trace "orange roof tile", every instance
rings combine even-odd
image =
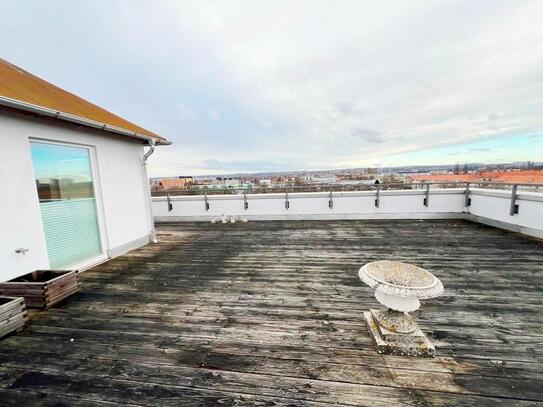
[[[411,177],[414,181],[441,182],[482,182],[487,181],[509,183],[532,184],[543,184],[543,170],[509,170],[507,171],[487,171],[478,173],[460,174],[440,174],[416,175]]]
[[[56,86],[0,58],[0,95],[11,99],[65,113],[119,128],[151,138],[162,144],[170,144],[167,140],[150,131],[136,125],[102,108]]]

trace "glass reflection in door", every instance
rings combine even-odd
[[[42,218],[51,269],[64,269],[98,256],[102,254],[94,188],[90,152],[88,148],[69,145],[38,142],[31,142],[31,151]]]

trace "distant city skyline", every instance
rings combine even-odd
[[[51,82],[173,141],[173,146],[159,148],[150,160],[149,173],[152,177],[225,173],[448,164],[472,162],[500,163],[518,161],[541,161],[543,154],[543,10],[540,1],[495,0],[476,4],[470,1],[256,2],[144,1],[64,0],[0,2],[0,56]]]
[[[304,174],[308,175],[345,174],[360,174],[364,173],[379,174],[405,174],[421,172],[428,173],[452,173],[457,169],[461,174],[466,170],[471,174],[481,172],[510,173],[516,173],[537,172],[543,176],[543,161],[529,161],[519,161],[496,163],[474,162],[461,162],[445,164],[435,164],[404,165],[380,167],[352,167],[330,168],[311,170],[282,170],[242,172],[229,172],[202,174],[178,174],[166,176],[158,176],[150,177],[151,181],[157,181],[165,179],[211,179],[215,177],[233,178],[270,177],[293,176]]]

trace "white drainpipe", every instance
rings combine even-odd
[[[149,211],[150,233],[150,241],[154,243],[158,242],[156,235],[155,229],[154,220],[152,209],[152,199],[150,183],[147,171],[147,160],[153,153],[155,149],[155,140],[151,139],[152,140],[148,140],[149,150],[144,154],[143,159],[143,170],[144,182],[146,186],[145,190],[146,190],[148,204],[149,206]]]

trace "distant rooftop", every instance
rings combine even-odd
[[[416,181],[456,182],[473,182],[488,181],[508,183],[531,184],[539,184],[543,183],[543,170],[511,170],[507,171],[488,171],[463,174],[439,174],[417,175],[412,176],[411,178]]]
[[[167,140],[156,134],[124,119],[100,107],[58,87],[0,58],[0,98],[6,98],[68,114],[123,129],[129,132],[137,133],[155,140],[161,144],[170,144]]]

